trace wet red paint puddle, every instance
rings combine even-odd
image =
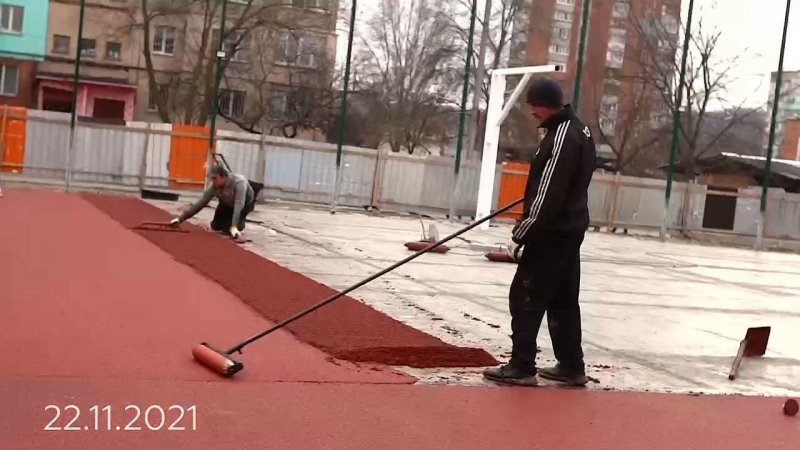
[[[354,362],[363,362],[423,368],[430,367],[475,367],[496,365],[497,361],[483,349],[453,346],[393,319],[350,297],[344,297],[289,325],[287,329],[298,338],[337,358]],[[190,233],[179,233],[140,231],[134,231],[174,257],[220,285],[271,321],[280,321],[334,294],[335,290],[272,262],[212,233],[190,224],[185,224]],[[144,221],[169,221],[169,213],[136,198],[89,194],[82,197],[125,227],[133,227]],[[260,330],[242,330],[244,338]]]

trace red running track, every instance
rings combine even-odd
[[[332,360],[321,352],[280,331],[246,352],[247,369],[231,380],[220,380],[190,360],[189,348],[202,339],[223,343],[239,337],[242,328],[261,328],[269,324],[232,295],[106,217],[77,196],[12,189],[0,203],[0,290],[0,450],[100,449],[137,450],[209,449],[220,450],[276,449],[309,450],[439,449],[704,450],[796,449],[800,436],[800,420],[782,415],[783,398],[715,397],[545,389],[408,386],[408,379],[384,369]],[[143,414],[154,404],[166,411],[164,424],[156,431],[147,430]],[[185,431],[168,431],[179,415],[172,405],[197,408],[197,429],[193,431],[190,410],[178,424]],[[48,404],[62,409],[55,426],[64,427],[76,417],[74,404],[81,413],[72,424],[79,431],[44,431],[55,416]],[[100,415],[96,426],[91,408],[110,406],[111,429],[105,431],[107,415]],[[133,424],[143,430],[124,431],[136,414],[125,406],[136,406],[142,413]],[[152,411],[150,424],[158,428],[159,416]]]
[[[674,395],[547,389],[380,385],[267,383],[197,383],[58,380],[0,380],[0,398],[5,399],[0,415],[0,447],[9,450],[72,449],[159,450],[184,449],[243,450],[252,449],[335,450],[478,450],[497,449],[554,450],[796,450],[800,439],[800,419],[781,414],[782,399],[734,397],[695,397]],[[136,405],[143,415],[151,405],[161,406],[166,413],[165,429],[178,418],[178,410],[169,411],[170,405],[197,406],[196,430],[192,430],[190,413],[177,426],[189,427],[186,431],[148,430],[142,417],[132,425],[142,427],[141,431],[123,430],[135,416],[135,410],[124,411],[127,405]],[[63,409],[71,403],[79,407],[82,415],[71,425],[91,429],[76,431],[46,431],[42,430],[56,415],[44,408],[53,403],[63,411],[55,426],[64,427],[76,414]],[[111,431],[95,431],[94,417],[90,407],[111,405]],[[150,422],[156,428],[160,418],[154,410]],[[106,415],[100,415],[100,427],[107,427]]]
[[[216,376],[195,363],[191,356],[191,348],[204,340],[225,347],[245,336],[272,325],[226,290],[171,257],[136,234],[130,232],[76,195],[26,190],[7,190],[0,206],[0,346],[0,376],[98,377],[127,379],[216,380]],[[234,382],[253,380],[344,382],[411,382],[409,378],[387,370],[335,360],[322,352],[298,341],[286,332],[279,332],[249,346],[242,357],[246,368]]]
[[[289,325],[287,329],[300,339],[339,359],[399,366],[423,367],[477,367],[494,365],[498,362],[483,349],[453,346],[393,319],[350,297],[343,297]],[[136,231],[143,237],[159,247],[179,261],[191,267],[218,283],[271,321],[278,322],[334,294],[335,290],[272,262],[229,241],[191,224],[185,224],[188,234],[155,231]],[[144,221],[167,221],[171,218],[167,212],[134,197],[127,197],[85,194],[84,198],[126,227],[133,227]],[[241,338],[250,337],[252,329],[244,328],[247,332]]]

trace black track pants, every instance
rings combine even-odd
[[[224,204],[219,203],[216,208],[213,220],[210,225],[212,230],[225,232],[229,231],[232,225],[233,212],[234,212],[233,208]],[[238,231],[243,231],[245,227],[245,220],[248,214],[254,210],[255,205],[255,201],[245,204],[241,212],[237,226]]]
[[[581,343],[582,337],[579,301],[580,283],[580,249],[585,233],[572,233],[553,236],[525,246],[509,294],[510,311],[512,318],[512,353],[510,364],[534,374],[538,332],[543,318],[547,314],[549,331],[556,359],[567,370],[583,373],[584,365]]]

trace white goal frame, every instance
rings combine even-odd
[[[491,77],[483,149],[475,220],[479,220],[487,216],[491,213],[497,169],[497,156],[501,126],[534,74],[549,73],[553,72],[564,73],[565,69],[564,65],[545,65],[497,69],[490,72]],[[505,101],[505,93],[507,85],[507,76],[524,75],[507,101]],[[488,230],[490,225],[488,220],[478,227],[483,230]],[[501,207],[506,205],[497,205]]]

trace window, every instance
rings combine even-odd
[[[19,71],[18,66],[8,65],[0,65],[0,95],[5,96],[16,97],[18,93]]]
[[[555,36],[560,39],[568,40],[570,37],[570,28],[562,27],[564,26],[558,26],[554,27],[554,36]]]
[[[568,55],[569,55],[569,49],[567,46],[554,44],[549,46],[549,51],[551,54]]]
[[[93,39],[82,39],[80,44],[80,48],[81,56],[92,58],[96,56],[96,41]]]
[[[224,49],[227,58],[232,61],[241,62],[246,62],[248,59],[247,49],[249,41],[249,35],[245,35],[243,36],[241,32],[228,32],[226,35]],[[216,49],[219,49],[219,39],[220,29],[213,29],[213,41]]]
[[[624,52],[620,50],[612,50],[607,51],[606,61],[606,65],[613,68],[621,68],[624,58]]]
[[[312,36],[306,33],[301,33],[298,35],[285,31],[279,33],[279,45],[277,62],[311,68],[316,68],[320,66],[325,55],[325,38],[318,36]]]
[[[287,108],[288,96],[286,92],[274,91],[270,95],[268,113],[270,119],[279,120],[285,119],[287,115]]]
[[[157,26],[155,29],[153,43],[153,53],[164,55],[173,55],[174,53],[175,27]]]
[[[626,41],[626,30],[622,29],[610,29],[609,43],[620,44],[624,45]]]
[[[558,5],[559,4],[568,5],[574,5],[574,0],[557,0]]]
[[[319,9],[327,9],[328,5],[328,0],[281,0],[282,4],[300,8]]]
[[[601,118],[599,122],[600,122],[600,127],[604,134],[611,136],[614,135],[615,130],[616,126],[616,120],[604,118]]]
[[[63,35],[53,35],[53,42],[52,53],[57,54],[69,54],[70,48],[70,37]]]
[[[601,110],[602,116],[613,119],[615,119],[618,111],[618,98],[615,96],[603,96],[601,103]]]
[[[22,6],[2,4],[0,7],[0,32],[8,33],[21,34],[23,30],[23,25],[24,9]]]
[[[554,15],[554,19],[557,21],[571,22],[570,18],[570,14],[568,12],[556,10]]]
[[[630,10],[630,5],[628,2],[618,1],[614,3],[612,13],[612,17],[619,18],[623,18],[628,17]]]
[[[106,59],[115,60],[120,60],[121,56],[121,52],[122,48],[121,43],[115,42],[106,42],[106,50],[105,55]]]
[[[244,114],[244,106],[245,92],[238,90],[224,90],[220,92],[219,107],[220,114],[226,117],[241,118]]]

